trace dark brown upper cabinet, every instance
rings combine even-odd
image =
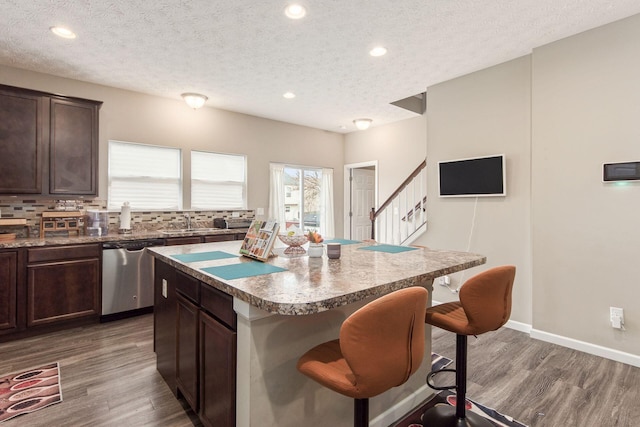
[[[43,152],[42,147],[44,111],[43,105],[45,101],[42,95],[23,91],[19,91],[0,85],[0,157],[2,164],[0,171],[0,194],[40,194],[42,190],[42,162]]]
[[[96,196],[98,189],[98,131],[99,109],[103,102],[56,95],[8,86],[0,85],[0,158],[7,167],[0,168],[0,194],[20,195],[71,196]]]

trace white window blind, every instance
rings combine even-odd
[[[108,209],[119,209],[125,201],[129,201],[132,209],[143,210],[177,210],[182,209],[182,195],[181,150],[177,148],[148,145],[109,140],[108,173]]]
[[[191,151],[191,209],[246,209],[246,157],[242,155],[223,154],[198,151]]]

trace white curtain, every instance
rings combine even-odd
[[[275,219],[278,223],[280,227],[280,231],[283,232],[286,227],[285,215],[284,172],[284,165],[280,164],[272,164],[270,166],[270,181],[269,204],[269,219]]]
[[[323,168],[322,170],[321,201],[320,229],[322,234],[328,238],[335,238],[334,215],[333,188],[333,169]]]

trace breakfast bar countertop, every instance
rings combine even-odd
[[[305,256],[289,257],[285,255],[271,257],[266,264],[280,271],[247,277],[224,279],[203,270],[226,265],[259,262],[238,255],[241,241],[176,246],[156,247],[147,248],[152,255],[179,270],[240,300],[273,314],[294,315],[304,315],[321,312],[363,300],[370,297],[378,297],[395,290],[411,286],[423,286],[436,278],[484,264],[486,256],[466,252],[435,250],[420,247],[398,253],[367,250],[361,250],[372,243],[362,243],[342,245],[340,259],[312,258]],[[222,258],[207,260],[206,253],[221,253],[232,255]],[[189,259],[183,255],[200,254]],[[237,266],[240,270],[251,265]],[[282,254],[282,248],[273,251]]]
[[[9,249],[53,246],[112,242],[132,241],[159,238],[185,237],[209,235],[218,235],[244,233],[247,229],[218,229],[210,228],[205,232],[195,229],[190,231],[186,230],[178,234],[168,234],[162,230],[137,231],[126,234],[120,234],[116,232],[100,236],[77,235],[71,234],[67,236],[61,235],[47,235],[43,237],[17,238],[17,239],[0,242],[0,249]]]

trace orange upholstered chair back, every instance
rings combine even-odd
[[[424,320],[428,294],[425,288],[412,287],[396,291],[379,298],[361,308],[344,321],[340,331],[340,349],[353,374],[351,381],[363,396],[374,396],[403,383],[419,368],[424,355],[425,333]]]
[[[515,266],[501,266],[487,270],[472,277],[466,281],[460,290],[460,302],[468,320],[469,334],[476,335],[491,331],[496,330],[506,323],[510,316],[512,301],[512,290],[516,271]]]

